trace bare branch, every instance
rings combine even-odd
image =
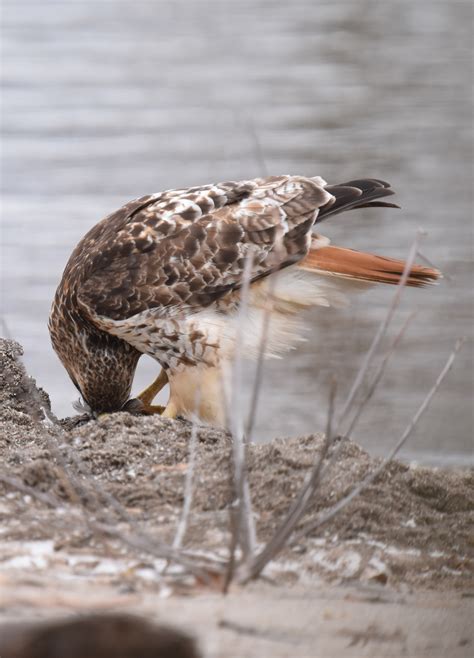
[[[235,348],[234,361],[232,373],[232,385],[231,394],[232,398],[230,423],[233,436],[243,437],[242,388],[242,371],[244,332],[243,326],[245,321],[245,317],[248,311],[248,307],[250,284],[252,276],[253,260],[253,253],[250,249],[245,259],[240,298],[240,302],[237,317],[237,327],[235,339]]]
[[[322,465],[333,442],[333,427],[334,405],[336,390],[336,382],[332,381],[330,388],[326,434],[322,448],[317,457],[316,462],[306,479],[298,495],[294,501],[287,514],[273,536],[249,565],[244,565],[240,580],[244,583],[258,576],[264,568],[282,549],[304,514],[309,503],[319,485]]]
[[[435,383],[425,398],[403,433],[389,454],[385,457],[377,468],[368,475],[347,495],[326,512],[313,521],[305,525],[295,536],[295,541],[305,536],[331,519],[345,507],[371,483],[385,468],[393,459],[403,446],[413,431],[421,417],[429,405],[433,397],[451,368],[458,353],[465,341],[465,338],[459,338],[445,365],[435,381]]]
[[[128,513],[126,509],[117,499],[117,498],[107,491],[105,489],[84,465],[84,464],[68,446],[65,446],[68,460],[74,467],[84,478],[96,495],[98,500],[107,503],[118,515],[123,521],[127,523],[135,530],[140,533],[141,529],[135,519]],[[70,481],[73,476],[68,464],[64,459],[62,465],[63,470]]]
[[[240,544],[244,556],[244,560],[253,555],[254,548],[256,541],[256,536],[247,477],[242,406],[242,373],[243,339],[245,317],[248,311],[248,302],[253,263],[253,254],[250,250],[246,257],[242,282],[240,303],[238,313],[235,346],[235,353],[232,382],[232,400],[230,424],[233,439],[232,443],[234,476],[234,492],[235,512],[231,509],[231,515],[235,513],[237,517],[236,522],[231,522],[231,532],[237,531],[237,540],[231,537],[231,561],[235,558],[235,547]]]
[[[208,564],[203,569],[199,566],[196,557],[187,557],[183,551],[173,548],[156,540],[150,541],[150,537],[143,534],[136,533],[132,535],[128,535],[119,530],[116,526],[94,521],[91,521],[90,525],[94,531],[119,539],[124,544],[130,547],[159,558],[176,562],[185,568],[203,582],[210,583],[211,575]],[[216,561],[212,570],[218,573],[222,572],[220,562]]]
[[[32,487],[23,483],[20,479],[0,473],[0,482],[2,482],[9,487],[30,496],[47,505],[54,508],[61,506],[61,502],[56,497],[49,493],[45,493],[38,491]]]
[[[423,233],[419,228],[416,234],[415,238],[409,252],[402,275],[396,289],[394,296],[386,314],[365,356],[350,390],[339,417],[337,434],[343,434],[342,427],[346,418],[352,407],[353,403],[372,361],[378,347],[385,334],[390,323],[399,305],[402,293],[404,289],[417,254],[419,242]]]
[[[265,306],[261,334],[259,344],[256,369],[251,396],[251,406],[247,422],[246,431],[245,435],[247,442],[252,442],[253,436],[253,431],[255,423],[262,384],[264,360],[265,360],[265,351],[267,342],[271,317],[274,307],[274,294],[278,273],[274,272],[268,279],[268,302]]]
[[[197,421],[194,419],[192,424],[191,435],[189,443],[189,448],[188,467],[185,478],[184,489],[184,499],[182,512],[174,540],[172,546],[175,550],[182,546],[183,540],[186,532],[193,496],[193,483],[198,441],[198,430]],[[201,390],[199,389],[196,396],[195,411],[197,415],[200,406]]]
[[[132,535],[127,535],[114,526],[95,521],[87,515],[83,505],[75,507],[82,512],[82,518],[89,530],[95,534],[105,534],[117,538],[124,544],[159,558],[172,560],[180,564],[203,582],[208,582],[210,578],[208,563],[205,568],[200,566],[196,558],[187,556],[181,551],[151,538],[139,531]],[[17,478],[0,474],[0,481],[5,483],[6,485],[23,493],[30,495],[44,504],[54,508],[64,507],[64,503],[50,494],[46,494],[26,485]],[[223,567],[216,561],[212,571],[221,572]]]
[[[387,364],[405,333],[409,324],[415,316],[417,312],[413,312],[408,317],[397,335],[390,346],[382,360],[372,381],[370,384],[366,393],[360,402],[348,429],[346,435],[350,438],[362,413],[362,412],[372,397],[385,371]]]
[[[46,435],[46,440],[51,454],[55,456],[64,479],[71,487],[69,492],[81,513],[82,519],[87,528],[93,533],[101,533],[116,537],[125,544],[131,547],[137,548],[157,557],[172,560],[180,564],[202,581],[210,583],[210,574],[198,566],[196,559],[187,557],[182,551],[161,542],[143,532],[135,521],[117,499],[104,489],[91,475],[69,447],[64,443],[62,447],[66,452],[67,459],[56,441],[65,435],[63,428],[52,423],[49,428],[51,433]],[[115,527],[107,524],[103,524],[93,520],[86,508],[86,503],[92,489],[95,495],[97,502],[105,500],[134,531],[133,535],[127,536]],[[34,490],[28,490],[29,494],[49,505],[60,506],[56,500],[47,498]],[[24,491],[26,487],[13,478],[9,478],[9,484],[20,490]],[[84,478],[89,487],[87,489],[72,470],[71,463]],[[41,396],[33,389],[32,394],[42,403]]]
[[[418,250],[418,257],[423,261],[430,267],[441,272],[442,279],[443,278],[444,278],[448,281],[452,282],[454,279],[452,276],[446,273],[441,271],[441,269],[434,264],[426,255]]]
[[[185,557],[179,546],[170,546],[145,533],[138,524],[117,499],[103,488],[91,474],[87,472],[82,463],[73,455],[72,451],[68,451],[68,457],[74,465],[83,476],[99,498],[106,502],[116,511],[120,518],[128,524],[133,530],[133,534],[127,535],[108,524],[104,524],[91,520],[84,507],[83,503],[85,490],[80,491],[79,506],[83,512],[84,520],[91,531],[99,531],[110,536],[115,536],[121,541],[130,547],[139,548],[149,554],[172,561],[182,565],[202,581],[208,581],[209,577],[204,574],[202,568],[197,566],[196,562],[189,558]],[[62,465],[64,473],[72,485],[77,487],[77,481],[63,458]]]
[[[377,371],[370,385],[366,394],[360,402],[346,436],[350,437],[364,408],[373,396],[378,384],[382,377],[389,359],[403,335],[408,325],[415,313],[412,313],[408,318],[388,350]],[[335,448],[327,462],[322,470],[321,477],[321,483],[337,461],[341,452],[345,445],[345,441],[341,439],[339,445]]]
[[[235,575],[236,559],[236,552],[239,540],[239,522],[238,501],[236,498],[231,504],[229,512],[230,526],[230,532],[229,555],[222,591],[226,595]]]

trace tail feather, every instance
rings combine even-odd
[[[377,200],[385,197],[393,195],[394,193],[389,184],[383,181],[376,179],[360,179],[337,185],[329,185],[324,189],[334,196],[327,204],[320,208],[316,222],[324,221],[327,217],[346,210],[367,207],[383,207],[400,208],[395,204]]]
[[[346,248],[329,245],[311,250],[303,260],[298,263],[298,267],[306,271],[310,271],[325,275],[341,277],[348,279],[378,283],[396,284],[400,281],[405,265],[404,261],[362,252]],[[407,285],[417,287],[435,283],[441,276],[440,271],[433,268],[417,265],[413,265],[408,276]]]

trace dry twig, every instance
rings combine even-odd
[[[29,495],[46,505],[53,508],[61,506],[61,502],[56,497],[49,493],[44,493],[39,491],[34,488],[27,485],[19,479],[2,473],[0,473],[0,481],[12,489],[16,490],[26,495]]]
[[[380,343],[385,335],[397,309],[410,272],[417,255],[419,241],[424,232],[419,229],[411,246],[404,268],[403,272],[391,302],[375,336],[359,368],[340,415],[336,432],[336,436],[349,436],[348,432],[342,434],[341,428],[345,419],[349,416],[362,385]],[[363,398],[351,424],[352,430],[365,405],[370,399],[385,370],[389,358],[393,350],[389,349],[378,370],[368,390],[368,394]],[[341,441],[332,454],[321,474],[322,481],[338,458],[345,442]],[[401,338],[405,330],[404,326],[392,345],[394,348]]]
[[[351,436],[362,413],[367,404],[370,400],[375,392],[380,382],[389,361],[401,340],[407,329],[409,324],[415,316],[417,312],[413,312],[408,317],[390,346],[382,360],[364,396],[360,401],[347,431],[347,436]]]
[[[273,536],[250,564],[244,564],[241,575],[241,581],[246,582],[258,576],[264,568],[284,547],[306,510],[308,504],[319,485],[322,465],[333,442],[333,425],[334,405],[336,390],[336,382],[332,381],[330,389],[327,424],[325,438],[321,451],[317,457],[316,462],[287,514]]]
[[[250,250],[245,261],[242,283],[235,344],[235,355],[232,382],[232,400],[230,424],[233,439],[232,444],[234,476],[234,503],[231,507],[230,512],[235,518],[231,523],[231,552],[229,565],[234,563],[236,546],[241,545],[244,561],[253,555],[256,540],[256,536],[249,489],[247,477],[242,405],[242,380],[243,330],[244,320],[248,310],[249,289],[252,275],[253,259],[253,254]]]
[[[332,507],[326,512],[313,521],[308,523],[299,531],[295,537],[295,541],[305,536],[331,519],[346,506],[368,486],[372,483],[374,479],[378,476],[393,459],[403,446],[415,428],[419,420],[429,405],[433,397],[451,368],[458,353],[465,341],[465,337],[457,340],[456,344],[445,365],[438,376],[433,386],[424,399],[422,403],[402,434],[400,438],[390,452],[382,461],[378,467],[364,478],[351,492]]]
[[[193,420],[189,445],[189,449],[188,466],[185,478],[184,489],[184,499],[182,512],[173,542],[172,546],[175,550],[181,548],[187,528],[190,511],[192,503],[193,491],[193,483],[196,459],[198,440],[198,428],[197,421]],[[201,393],[200,388],[196,396],[195,408],[197,413],[200,405]]]
[[[340,414],[338,425],[337,433],[342,435],[342,427],[346,418],[352,407],[354,401],[375,355],[377,349],[384,336],[399,305],[402,293],[406,285],[409,275],[417,254],[419,241],[424,232],[420,229],[417,232],[409,252],[402,275],[396,289],[394,296],[385,316],[369,348],[359,369]]]
[[[201,582],[210,583],[212,573],[222,574],[221,564],[216,560],[213,564],[213,569],[209,565],[209,560],[203,561],[202,565],[199,564],[199,559],[195,556],[187,556],[185,552],[173,548],[167,544],[162,543],[157,540],[150,542],[150,537],[142,533],[130,535],[124,533],[115,526],[94,521],[91,521],[91,526],[98,534],[102,533],[116,538],[122,543],[130,547],[158,558],[176,562],[199,579]]]
[[[172,546],[160,541],[144,532],[123,506],[94,479],[69,447],[57,445],[57,440],[63,431],[58,420],[47,407],[32,385],[32,393],[43,409],[52,427],[48,442],[65,478],[72,486],[74,507],[81,511],[84,522],[92,533],[116,538],[126,546],[162,559],[176,562],[202,582],[210,583],[214,575],[223,576],[225,592],[236,575],[241,584],[259,576],[265,567],[288,543],[292,535],[295,540],[307,535],[331,519],[345,507],[377,477],[405,444],[451,367],[464,339],[459,340],[432,388],[394,447],[374,471],[370,473],[346,496],[328,510],[296,531],[324,478],[340,454],[343,443],[331,450],[342,426],[347,422],[349,434],[353,431],[363,410],[372,397],[384,373],[389,360],[402,337],[412,316],[406,322],[388,349],[350,421],[349,417],[371,364],[399,305],[402,293],[418,251],[418,245],[422,232],[418,231],[409,253],[401,278],[387,312],[360,367],[340,414],[336,430],[333,426],[336,387],[334,381],[330,388],[326,433],[322,447],[299,492],[273,536],[260,551],[256,552],[256,535],[246,467],[246,450],[242,404],[242,361],[244,345],[244,318],[248,311],[249,291],[252,276],[253,254],[248,253],[245,263],[237,321],[234,364],[232,378],[231,405],[223,385],[222,391],[226,405],[232,437],[234,499],[230,507],[230,529],[231,533],[228,562],[224,564],[216,558],[206,558],[182,550],[192,502],[198,433],[197,423],[193,423],[189,445],[189,463],[184,486],[184,504]],[[250,411],[246,427],[247,438],[251,439],[256,417],[263,370],[263,363],[272,309],[273,309],[274,276],[270,281],[268,295],[271,303],[265,307]],[[95,494],[97,502],[105,501],[134,532],[126,533],[109,522],[103,523],[91,518],[86,506],[91,490]],[[38,492],[15,478],[0,474],[0,481],[12,488],[35,497],[38,501],[53,507],[64,506],[51,495]],[[242,562],[237,564],[236,551],[240,545],[242,552]]]
[[[266,345],[267,345],[271,316],[274,306],[274,296],[277,274],[276,272],[269,278],[268,293],[268,302],[265,306],[261,333],[258,350],[256,370],[251,395],[251,405],[247,423],[245,435],[248,442],[252,442],[253,436],[253,431],[256,419],[258,406],[262,384]]]
[[[430,267],[441,272],[442,272],[442,279],[443,278],[444,278],[448,281],[452,282],[454,280],[452,276],[446,273],[441,271],[441,269],[435,265],[431,259],[429,258],[423,253],[418,250],[418,257],[423,261]]]
[[[334,463],[343,447],[343,442],[334,450],[324,469],[323,462],[335,438],[339,435],[338,431],[334,435],[332,428],[334,400],[334,390],[332,390],[329,406],[328,423],[325,440],[319,457],[317,461],[285,518],[274,535],[257,556],[249,563],[244,565],[241,571],[241,581],[245,582],[258,576],[266,565],[285,546],[308,507],[309,502],[314,495],[323,478]],[[391,304],[356,376],[339,418],[338,429],[339,429],[349,414],[379,345],[385,334],[393,318],[400,301],[401,296],[417,254],[418,244],[423,231],[419,230],[411,248],[399,283]],[[382,361],[370,384],[367,392],[360,403],[350,425],[351,432],[355,426],[363,409],[371,398],[384,372],[389,359],[404,333],[411,316],[396,337]],[[396,452],[388,456],[387,461],[393,458],[409,436],[411,429],[397,445]],[[432,393],[430,399],[441,382],[445,374],[444,370]],[[427,405],[426,403],[415,420],[415,424]],[[357,488],[350,499],[357,495],[361,489]],[[297,534],[302,537],[302,532]]]
[[[210,569],[208,560],[204,567],[201,560],[194,556],[187,556],[184,551],[161,542],[145,533],[118,500],[103,488],[84,467],[83,463],[77,458],[66,444],[61,445],[66,449],[66,458],[56,441],[65,435],[64,431],[58,420],[46,406],[43,400],[31,383],[31,393],[33,397],[43,408],[50,423],[50,434],[46,436],[49,449],[57,461],[64,480],[70,484],[70,494],[77,509],[81,511],[83,521],[91,533],[116,537],[124,544],[154,556],[176,562],[203,582],[210,582],[212,573],[222,572],[221,562],[216,560]],[[85,505],[92,489],[97,501],[105,500],[134,531],[134,534],[127,535],[113,526],[93,520]],[[15,479],[6,477],[10,481],[2,480],[7,484],[16,489],[30,494],[42,502],[55,507],[63,506],[56,499],[47,497],[33,489],[25,491],[26,485]],[[84,480],[89,486],[84,486],[72,469],[71,464],[82,475]]]

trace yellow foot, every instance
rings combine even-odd
[[[136,397],[144,404],[145,407],[156,408],[151,406],[151,403],[155,397],[168,383],[168,377],[166,372],[163,368],[159,374],[157,378],[144,390]],[[158,413],[154,411],[150,413]]]

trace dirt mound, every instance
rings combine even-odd
[[[1,509],[4,528],[0,545],[0,571],[17,565],[20,546],[24,564],[52,568],[63,557],[62,563],[77,565],[78,553],[92,552],[99,563],[110,551],[110,544],[99,540],[72,510],[81,501],[88,519],[121,527],[125,520],[111,499],[119,501],[131,521],[164,541],[173,538],[182,507],[191,433],[190,423],[121,413],[86,422],[69,419],[60,427],[47,420],[40,407],[48,404],[47,395],[38,391],[20,363],[21,348],[11,341],[0,341],[0,369],[2,380],[0,399],[0,456],[3,474],[60,503],[48,505],[3,481]],[[421,585],[430,588],[467,588],[473,585],[474,549],[470,532],[474,515],[474,472],[412,467],[395,461],[333,520],[314,533],[290,545],[268,572],[278,579],[302,579],[316,574],[332,579],[375,580],[382,583]],[[266,542],[277,528],[322,447],[322,436],[310,436],[248,446],[248,472],[259,542]],[[197,550],[226,553],[228,541],[231,459],[231,440],[228,434],[208,427],[199,430],[193,502],[184,545]],[[306,520],[337,502],[379,462],[355,444],[346,440],[338,460],[312,502]],[[146,586],[138,568],[129,578],[135,587]],[[64,475],[64,467],[75,473],[75,487]],[[30,555],[42,545],[40,561]],[[126,552],[122,546],[118,552],[122,561]]]

